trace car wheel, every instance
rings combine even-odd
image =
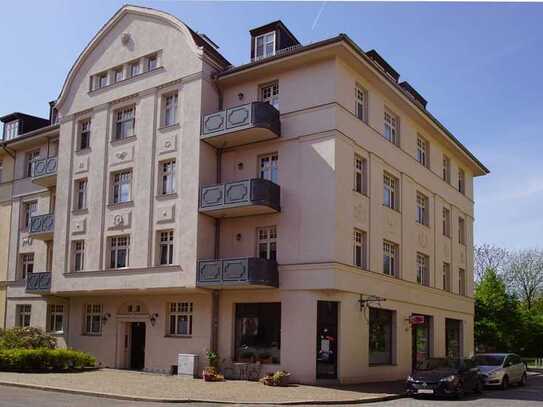
[[[509,386],[509,381],[508,376],[504,376],[502,380],[501,387],[502,390],[506,390]]]
[[[525,373],[524,372],[519,383],[519,386],[525,386],[527,383],[527,374]]]
[[[473,391],[475,394],[480,394],[482,393],[483,383],[482,384],[481,380],[477,380],[477,382],[475,388],[474,387]]]
[[[461,399],[463,398],[465,394],[464,383],[460,381],[458,384],[456,391],[456,397],[457,399]]]

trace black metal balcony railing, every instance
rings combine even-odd
[[[51,158],[39,159],[33,161],[32,170],[32,177],[35,178],[45,176],[56,175],[58,162],[57,157],[49,157]]]
[[[54,229],[54,214],[47,214],[43,215],[33,216],[30,219],[30,231],[29,229],[30,234],[44,234],[53,233]]]
[[[250,179],[211,186],[205,186],[201,188],[200,195],[200,211],[212,215],[216,214],[223,217],[249,215],[254,214],[280,212],[280,186],[266,179]]]
[[[197,278],[197,286],[204,287],[246,286],[250,285],[274,287],[278,287],[278,268],[276,260],[270,260],[259,258],[250,257],[246,258],[241,258],[210,260],[198,261]]]
[[[201,139],[217,147],[234,146],[275,138],[281,135],[280,113],[277,109],[268,103],[264,102],[254,102],[234,107],[228,109],[204,116],[202,122]]]
[[[51,287],[51,272],[39,272],[37,273],[29,273],[26,277],[26,291],[49,291]]]

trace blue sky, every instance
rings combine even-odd
[[[469,148],[492,170],[491,175],[476,180],[476,215],[475,238],[478,243],[488,242],[508,247],[543,247],[543,159],[543,87],[541,77],[543,62],[543,4],[437,3],[336,3],[308,2],[254,2],[250,3],[228,2],[134,1],[133,4],[144,5],[172,13],[196,30],[205,33],[218,43],[221,53],[236,65],[249,59],[249,29],[280,18],[303,44],[345,32],[365,50],[375,48],[429,101],[428,108]],[[2,23],[0,27],[0,43],[3,55],[0,71],[0,114],[17,111],[46,116],[48,111],[47,102],[57,97],[65,77],[75,59],[94,34],[124,2],[111,0],[79,1],[7,1],[2,4]]]

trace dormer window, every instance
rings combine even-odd
[[[147,71],[151,71],[157,68],[158,66],[158,60],[156,54],[154,54],[147,57]]]
[[[19,124],[19,120],[13,120],[4,124],[4,140],[9,140],[18,136]]]
[[[97,75],[97,88],[103,88],[107,86],[108,82],[108,77],[107,73],[102,73]]]
[[[115,83],[118,82],[122,81],[124,79],[123,76],[123,67],[121,66],[119,67],[114,69],[113,77]]]
[[[274,55],[276,50],[276,37],[275,32],[271,32],[255,37],[255,59],[259,59],[268,57]]]
[[[140,64],[138,60],[137,62],[131,63],[130,66],[130,77],[132,77],[137,76],[140,72]]]

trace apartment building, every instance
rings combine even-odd
[[[50,118],[43,127],[11,138],[12,119],[4,117],[4,149],[8,155],[11,215],[7,278],[6,326],[35,324],[55,333],[68,346],[93,353],[103,366],[168,372],[176,363],[179,352],[204,355],[208,349],[217,350],[225,365],[235,362],[259,363],[264,371],[287,369],[299,383],[333,379],[343,383],[404,378],[418,360],[431,356],[467,356],[473,352],[473,178],[489,172],[426,108],[427,101],[374,50],[364,52],[346,34],[303,46],[280,20],[250,31],[250,62],[234,68],[205,34],[199,34],[168,13],[125,5],[103,26],[75,61],[54,104]]]

